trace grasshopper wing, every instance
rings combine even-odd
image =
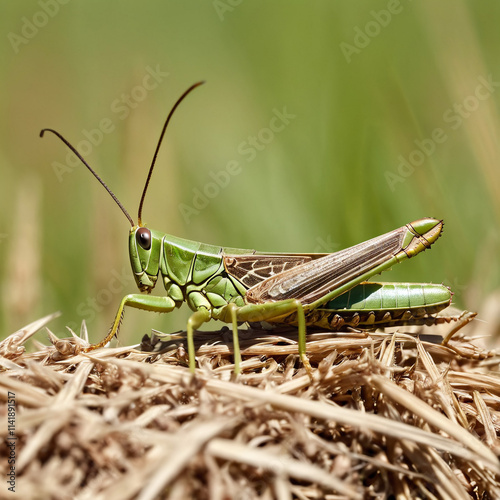
[[[246,288],[250,288],[270,277],[276,276],[295,267],[305,263],[311,261],[313,255],[287,254],[265,254],[253,253],[255,254],[233,255],[224,255],[224,265],[227,272],[232,276],[238,279]]]
[[[429,247],[440,236],[444,222],[429,218],[416,221],[377,237],[349,248],[296,266],[279,274],[265,279],[248,290],[245,298],[248,303],[261,303],[279,301],[289,299],[298,299],[305,305],[313,304],[318,305],[334,298],[360,283],[402,261],[413,256]]]

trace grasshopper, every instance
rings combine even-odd
[[[126,306],[156,312],[169,313],[186,302],[193,311],[187,323],[187,344],[190,371],[195,372],[194,331],[213,318],[232,324],[235,365],[235,373],[239,372],[241,359],[238,338],[238,323],[261,322],[298,325],[298,352],[304,366],[311,372],[306,352],[306,326],[317,326],[333,331],[346,327],[365,329],[410,324],[434,324],[440,320],[433,315],[451,304],[452,291],[442,284],[386,283],[365,282],[371,277],[429,248],[442,233],[443,221],[431,218],[417,220],[392,231],[336,253],[325,254],[269,253],[252,250],[222,247],[179,238],[147,227],[142,223],[142,209],[161,143],[173,113],[185,97],[203,82],[198,82],[185,91],[170,111],[161,132],[140,200],[137,225],[111,190],[71,144],[54,129],[43,129],[40,134],[51,132],[64,142],[106,189],[130,222],[129,245],[130,262],[138,288],[143,294],[128,294],[122,300],[108,335],[100,342],[85,348],[86,352],[105,346],[118,332]],[[162,296],[148,295],[159,280],[163,282],[166,294]]]

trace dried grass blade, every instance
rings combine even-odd
[[[243,463],[257,468],[261,467],[279,476],[287,475],[297,479],[321,485],[334,490],[350,498],[357,499],[361,499],[362,495],[355,488],[323,470],[309,463],[300,461],[286,457],[280,457],[265,450],[252,447],[225,439],[218,438],[211,441],[208,445],[206,451],[212,455],[220,458],[226,460]]]
[[[432,380],[441,390],[437,394],[443,409],[449,418],[453,421],[458,421],[462,427],[467,427],[468,423],[467,418],[462,409],[452,389],[447,377],[443,377],[431,356],[429,354],[425,349],[420,341],[418,340],[416,345],[421,360],[425,368]]]
[[[338,423],[359,428],[362,432],[373,431],[384,435],[389,434],[395,438],[406,439],[447,451],[470,460],[477,460],[478,456],[451,439],[404,423],[395,421],[375,414],[366,413],[318,402],[281,394],[270,390],[266,391],[218,380],[211,379],[206,381],[205,388],[211,392],[235,398],[262,404],[268,404],[274,407],[297,413],[303,413],[317,418],[334,421]],[[157,371],[157,376],[171,383],[181,383],[186,371],[175,367],[162,367]],[[481,456],[486,448],[487,461],[500,471],[499,465],[494,454],[471,436],[474,445],[480,444]],[[405,396],[410,393],[401,389]],[[448,425],[449,420],[442,416]],[[382,377],[384,381],[391,383],[386,379]],[[153,371],[157,367],[150,367]]]
[[[159,462],[161,466],[154,468],[156,469],[144,488],[140,493],[137,500],[155,500],[164,487],[176,477],[183,468],[199,451],[208,441],[228,428],[233,427],[238,419],[220,419],[216,421],[197,422],[195,425],[190,425],[172,448],[166,451],[164,459]]]
[[[17,404],[21,404],[30,407],[42,407],[46,405],[48,401],[52,398],[46,394],[46,392],[37,387],[35,387],[29,383],[15,379],[3,373],[4,374],[0,374],[0,386],[3,386],[5,389],[10,390],[16,393]],[[0,397],[4,398],[5,394]]]
[[[476,406],[480,420],[484,427],[486,441],[490,447],[494,448],[496,447],[498,448],[499,443],[494,426],[493,421],[492,423],[491,415],[483,399],[478,391],[474,391],[473,396],[474,402]]]
[[[465,429],[447,418],[414,395],[390,382],[385,377],[374,375],[370,377],[370,383],[386,396],[396,402],[402,405],[420,417],[431,425],[439,429],[443,432],[453,437],[458,441],[481,457],[498,473],[500,473],[500,464],[495,454],[487,447]],[[409,434],[406,439],[413,439]],[[393,426],[397,423],[394,422],[389,425]],[[417,428],[412,428],[412,434]]]

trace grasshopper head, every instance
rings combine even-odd
[[[162,235],[143,226],[135,226],[130,230],[129,241],[129,247],[130,259],[136,282],[139,289],[149,293],[154,287],[156,283],[159,271],[160,264],[159,264],[161,253]]]

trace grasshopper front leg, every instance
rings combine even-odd
[[[147,296],[139,294],[129,294],[122,299],[112,326],[106,337],[99,343],[91,345],[84,350],[85,353],[103,347],[112,340],[115,335],[117,336],[125,310],[125,306],[133,307],[139,309],[153,312],[166,313],[173,311],[176,307],[175,301],[168,296]],[[187,338],[189,362],[190,371],[194,373],[195,369],[195,353],[193,335],[195,330],[199,328],[204,322],[208,322],[212,316],[210,311],[204,307],[201,307],[190,316],[187,325]]]
[[[173,299],[167,296],[147,296],[139,294],[130,294],[125,296],[122,300],[111,328],[108,334],[101,342],[91,345],[84,350],[85,353],[105,346],[114,336],[118,334],[119,329],[124,313],[125,306],[127,306],[149,311],[164,313],[170,312],[175,309],[176,305]]]

